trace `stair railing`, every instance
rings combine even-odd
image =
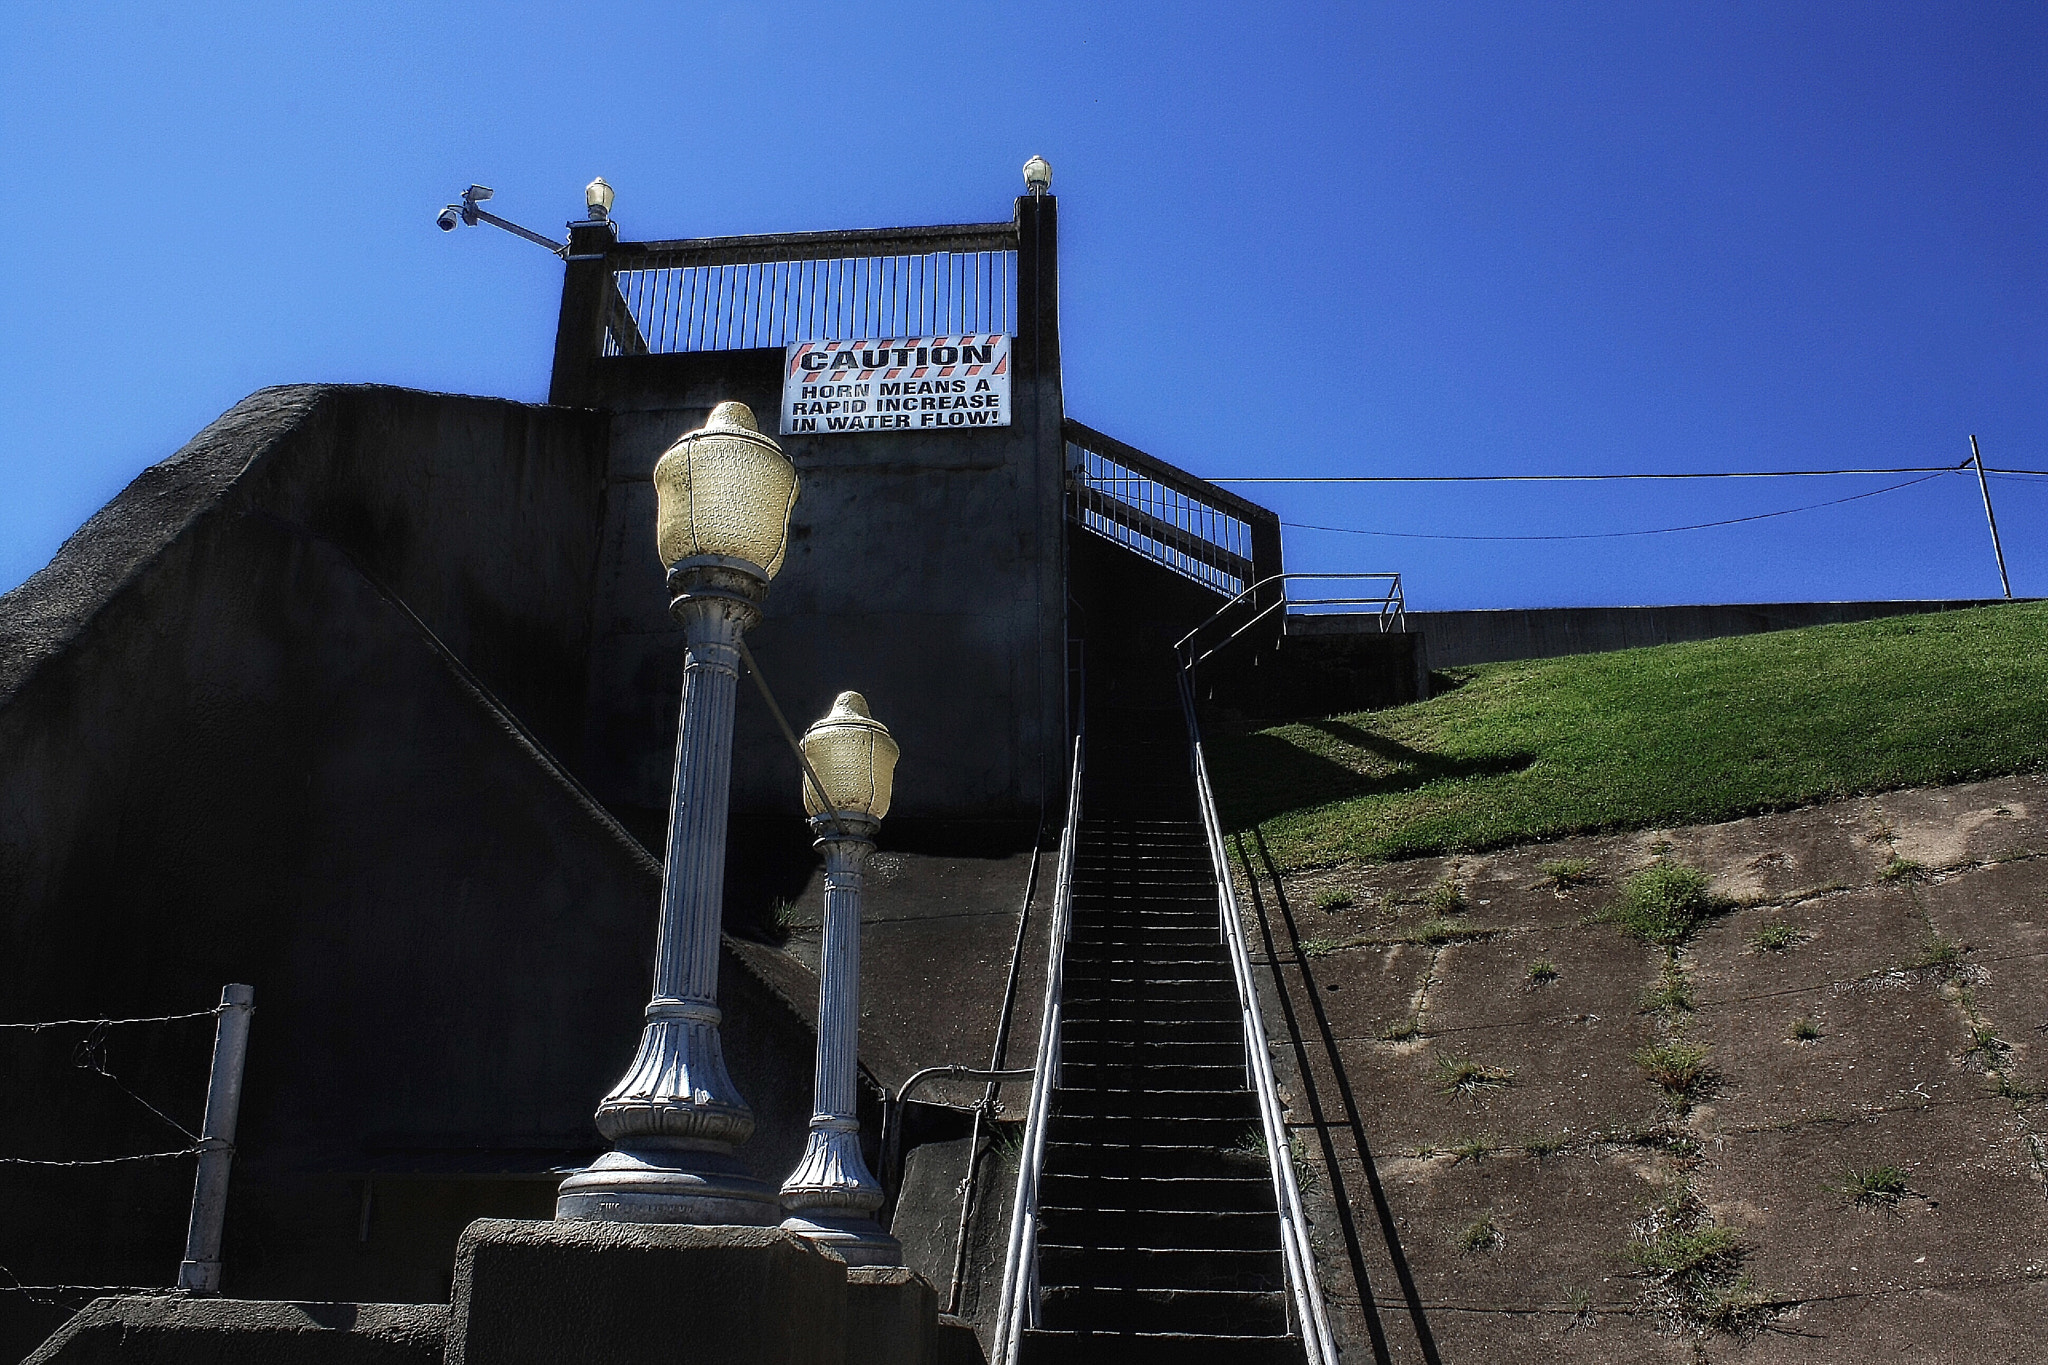
[[[1303,1339],[1311,1365],[1337,1365],[1337,1352],[1317,1276],[1295,1173],[1290,1136],[1285,1126],[1225,843],[1207,770],[1189,671],[1183,667],[1178,673],[1201,818],[1217,887],[1220,935],[1228,949],[1239,999],[1246,1054],[1247,1085],[1257,1098],[1281,1226],[1283,1256],[1291,1302],[1291,1324]]]
[[[1025,1329],[1038,1325],[1040,1292],[1038,1265],[1038,1191],[1053,1092],[1059,1083],[1064,959],[1071,931],[1074,870],[1082,807],[1081,788],[1085,755],[1085,732],[1074,739],[1065,826],[1061,838],[1048,938],[1046,984],[1028,1114],[1020,1153],[992,1361],[996,1365],[1015,1365]]]
[[[1175,643],[1175,651],[1183,669],[1193,669],[1276,613],[1280,614],[1277,633],[1284,633],[1288,610],[1294,607],[1372,607],[1381,633],[1405,633],[1405,601],[1399,573],[1305,573],[1278,573],[1251,583]],[[1377,583],[1385,586],[1374,594],[1309,597],[1292,596],[1287,584],[1306,580],[1343,583]],[[1228,626],[1228,633],[1210,643],[1207,639]]]

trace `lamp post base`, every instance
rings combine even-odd
[[[775,1189],[754,1176],[732,1155],[702,1150],[619,1148],[605,1154],[589,1167],[566,1178],[558,1190],[556,1214],[557,1221],[601,1221],[626,1223],[773,1226],[782,1214]]]
[[[835,1253],[850,1266],[899,1266],[904,1263],[901,1242],[882,1230],[873,1219],[864,1215],[835,1216],[821,1211],[813,1214],[794,1214],[780,1222],[781,1229],[800,1236]]]

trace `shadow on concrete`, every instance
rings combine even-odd
[[[1420,1353],[1428,1365],[1441,1365],[1435,1339],[1403,1249],[1397,1225],[1378,1176],[1376,1163],[1307,957],[1301,951],[1300,936],[1277,869],[1261,836],[1254,829],[1250,836],[1255,844],[1287,937],[1286,956],[1300,972],[1319,1041],[1326,1052],[1342,1109],[1372,1200],[1385,1250],[1398,1282]],[[1260,877],[1240,833],[1234,839],[1257,914],[1267,959],[1275,976],[1276,995],[1295,1046],[1299,1081],[1316,1130],[1365,1325],[1376,1365],[1387,1365],[1391,1360],[1385,1326],[1369,1280],[1364,1253],[1322,1095],[1307,1054],[1308,1039],[1285,983],[1279,976],[1282,954],[1276,944],[1273,919],[1260,890]]]

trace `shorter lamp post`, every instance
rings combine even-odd
[[[858,693],[842,692],[828,715],[807,729],[800,747],[822,790],[804,779],[804,805],[827,865],[813,1111],[804,1155],[781,1189],[784,1229],[821,1243],[852,1265],[900,1265],[903,1259],[899,1242],[881,1229],[872,1216],[884,1201],[884,1192],[862,1159],[856,1108],[861,900],[864,862],[873,849],[875,833],[890,804],[898,746]]]

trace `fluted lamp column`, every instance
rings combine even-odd
[[[804,779],[804,804],[826,864],[826,878],[813,1111],[804,1156],[782,1187],[783,1228],[822,1243],[852,1265],[901,1265],[901,1246],[873,1219],[885,1196],[861,1155],[857,1114],[860,926],[863,868],[891,799],[898,745],[857,692],[842,692],[828,715],[807,729],[801,746],[823,792]]]
[[[657,941],[654,986],[636,1056],[624,1077],[600,1103],[595,1124],[614,1149],[562,1183],[556,1218],[644,1223],[773,1224],[780,1215],[773,1190],[739,1163],[733,1149],[752,1135],[754,1116],[728,1076],[720,1042],[717,988],[734,714],[741,635],[759,620],[769,582],[782,564],[797,487],[795,468],[743,403],[725,402],[715,408],[705,426],[678,439],[654,467],[658,552],[667,569],[671,613],[686,631],[686,657]]]

